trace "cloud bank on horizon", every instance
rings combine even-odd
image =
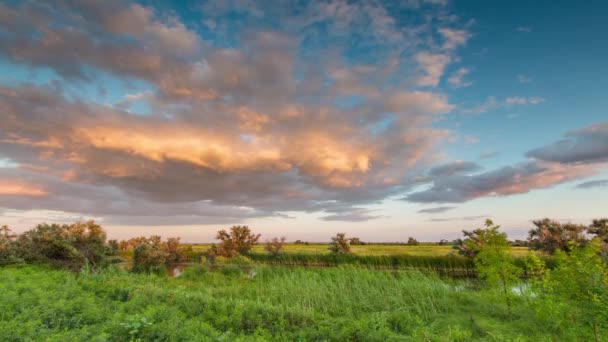
[[[17,1],[0,4],[0,67],[4,75],[0,80],[0,208],[16,211],[49,210],[71,217],[93,216],[109,224],[136,225],[225,224],[266,218],[289,219],[293,213],[319,216],[322,220],[363,222],[386,217],[381,208],[369,208],[389,201],[438,205],[416,210],[421,214],[437,216],[469,201],[527,193],[572,181],[581,181],[576,190],[602,187],[606,180],[590,180],[605,175],[608,161],[608,118],[577,113],[580,119],[565,126],[552,125],[549,104],[560,101],[542,88],[515,90],[541,83],[544,76],[528,70],[513,70],[507,89],[492,95],[480,92],[488,86],[476,65],[491,57],[475,41],[480,19],[459,14],[459,8],[447,1],[411,1],[384,4],[372,1],[219,1],[150,5],[143,1]],[[530,110],[547,126],[538,128],[539,139],[491,145],[494,138],[476,136],[519,118]],[[508,34],[533,36],[537,30],[526,23],[513,23]],[[497,152],[522,151],[514,157]],[[512,134],[517,128],[499,134]]]

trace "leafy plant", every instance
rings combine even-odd
[[[350,243],[349,239],[346,238],[345,233],[338,233],[336,236],[331,238],[331,243],[330,241],[329,249],[332,253],[337,254],[349,254],[350,252]]]
[[[491,286],[498,289],[507,306],[509,317],[512,317],[512,304],[514,295],[512,291],[512,286],[518,282],[522,270],[513,264],[513,258],[509,251],[510,247],[506,233],[499,232],[499,226],[495,225],[492,221],[488,219],[485,224],[487,228],[476,230],[477,242],[484,242],[470,245],[477,248],[477,253],[475,257],[475,263],[479,272],[479,276],[487,282]]]
[[[533,221],[536,228],[529,231],[529,235],[528,239],[530,248],[536,250],[541,250],[553,255],[557,250],[561,250],[565,252],[569,252],[572,245],[584,245],[587,241],[585,234],[587,227],[578,224],[568,223],[565,224],[546,218],[545,219]]]
[[[218,231],[216,239],[221,241],[216,250],[217,255],[228,257],[233,257],[240,254],[244,254],[250,251],[252,247],[256,244],[260,237],[260,234],[255,234],[246,226],[233,226],[230,230],[230,232],[223,230]]]
[[[275,256],[279,255],[283,250],[286,239],[285,237],[281,237],[280,239],[275,237],[271,240],[267,240],[265,245],[264,248],[270,255]]]

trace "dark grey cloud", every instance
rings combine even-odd
[[[565,138],[549,145],[529,151],[526,156],[540,160],[564,163],[599,163],[608,161],[608,122],[601,122],[576,131],[572,131],[566,134]]]
[[[446,212],[451,210],[455,209],[455,207],[443,206],[442,207],[438,207],[423,209],[418,211],[418,213],[429,214],[434,214]]]
[[[585,182],[576,185],[577,188],[582,189],[586,189],[602,187],[608,187],[608,179],[604,179],[606,180],[597,180]]]
[[[411,202],[424,203],[461,203],[481,197],[492,196],[501,196],[525,193],[533,189],[548,187],[557,184],[592,174],[593,169],[584,165],[565,166],[560,164],[529,161],[512,166],[508,166],[476,174],[456,174],[440,175],[432,178],[432,184],[428,189],[408,194],[404,199]]]
[[[434,177],[439,177],[450,176],[455,174],[459,174],[468,173],[481,169],[481,167],[475,163],[471,162],[461,161],[457,161],[445,164],[433,168],[428,172],[429,176]]]

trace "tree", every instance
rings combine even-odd
[[[536,228],[529,231],[529,235],[528,239],[530,248],[536,250],[541,250],[553,255],[557,250],[561,250],[565,252],[569,252],[572,246],[583,245],[588,241],[584,234],[587,229],[584,225],[569,223],[564,224],[545,218],[545,219],[533,221]]]
[[[86,222],[78,222],[65,226],[64,233],[69,242],[82,256],[87,264],[94,269],[97,269],[106,266],[107,259],[106,238],[106,233],[101,226],[91,220]]]
[[[350,252],[350,243],[349,239],[346,238],[345,233],[338,233],[336,236],[331,238],[331,240],[329,248],[332,253],[337,254],[349,254]]]
[[[410,246],[419,245],[419,243],[415,238],[411,237],[409,237],[407,243],[407,245],[412,245]]]
[[[358,237],[352,237],[354,238],[350,238],[350,245],[365,245],[365,242],[361,241]]]
[[[589,227],[588,226],[587,232],[592,235],[598,238],[600,242],[600,247],[603,255],[608,256],[608,218],[604,218],[600,219],[594,219]]]
[[[585,326],[589,329],[589,337],[581,336],[581,331],[573,331],[572,335],[578,340],[590,340],[592,335],[595,341],[599,341],[598,330],[602,325],[606,327],[608,320],[608,263],[599,255],[600,247],[600,238],[594,238],[585,246],[576,246],[573,242],[567,254],[560,249],[556,249],[555,256],[557,266],[552,270],[548,270],[544,280],[539,287],[540,300],[537,305],[537,312],[553,329],[560,330],[569,329],[575,324]]]
[[[133,247],[133,271],[138,272],[155,272],[160,270],[167,262],[169,254],[163,247],[159,236],[153,236],[147,239],[138,239],[139,243]]]
[[[485,222],[485,228],[480,228],[470,231],[463,230],[464,239],[458,239],[454,241],[453,249],[457,250],[459,254],[472,259],[476,257],[485,244],[489,243],[492,238],[498,233],[499,226],[495,226],[492,220],[488,219]]]
[[[498,289],[507,306],[510,319],[512,314],[512,300],[514,295],[511,289],[512,286],[518,282],[522,270],[513,264],[513,257],[509,251],[510,247],[506,233],[499,232],[499,226],[493,224],[492,220],[486,220],[486,225],[487,229],[477,229],[475,235],[477,238],[476,242],[482,242],[473,244],[471,248],[476,248],[475,264],[479,272],[480,277],[493,287]]]
[[[267,252],[273,256],[277,256],[278,255],[282,252],[286,239],[285,237],[281,237],[280,239],[275,237],[271,240],[267,240],[264,248]]]
[[[438,245],[442,246],[450,244],[449,243],[449,241],[445,239],[441,239],[438,243]]]
[[[230,232],[223,230],[218,231],[216,238],[221,241],[217,248],[218,255],[229,257],[233,257],[240,254],[245,254],[250,251],[260,238],[260,234],[253,234],[248,226],[233,226],[230,230]]]
[[[0,265],[13,263],[13,262],[17,261],[15,250],[14,240],[16,236],[6,225],[2,225],[4,226],[0,226]]]
[[[49,224],[43,223],[20,235],[15,242],[18,255],[25,261],[31,263],[46,263],[55,266],[65,267],[75,271],[80,270],[85,264],[96,270],[108,265],[107,255],[106,234],[102,227],[93,221],[86,222],[78,222],[68,225]]]

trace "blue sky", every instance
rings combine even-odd
[[[608,46],[604,43],[608,25],[602,16],[608,8],[604,2],[508,2],[421,0],[397,2],[357,1],[141,1],[114,0],[101,3],[70,1],[53,6],[38,1],[10,1],[0,5],[0,149],[0,221],[20,231],[42,221],[64,222],[92,218],[101,222],[113,238],[155,234],[183,236],[187,241],[210,241],[217,230],[235,224],[247,224],[267,237],[284,235],[291,239],[323,241],[339,231],[371,241],[402,241],[413,235],[422,241],[458,237],[461,230],[476,227],[490,216],[513,237],[523,238],[532,220],[548,216],[563,221],[585,222],[605,215],[608,172],[608,100],[603,93],[608,87]]]

